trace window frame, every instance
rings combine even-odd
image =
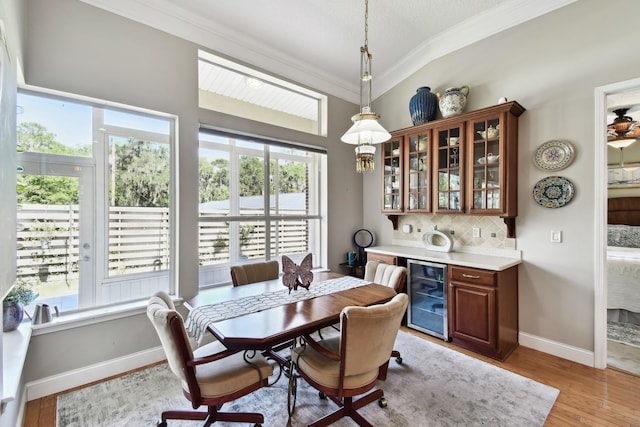
[[[199,265],[199,289],[230,283],[229,267],[244,262],[237,256],[240,248],[236,230],[232,230],[234,224],[250,221],[262,221],[268,231],[276,221],[303,220],[309,221],[307,250],[314,253],[314,268],[324,268],[327,263],[327,221],[325,204],[327,199],[327,180],[326,171],[327,155],[326,150],[294,143],[235,133],[201,125],[199,136],[206,134],[228,139],[231,143],[204,141],[199,137],[199,149],[212,149],[229,153],[229,167],[230,207],[228,215],[210,216],[202,217],[199,210],[198,215],[199,224],[229,222],[230,226],[228,260],[215,264]],[[281,160],[306,161],[313,171],[308,174],[309,203],[314,212],[305,214],[291,214],[273,213],[270,204],[270,190],[271,162]],[[241,215],[239,207],[239,185],[240,173],[238,161],[241,155],[254,156],[258,154],[263,158],[264,166],[263,194],[263,213],[259,215]],[[270,233],[266,233],[264,259],[257,260],[279,260],[280,255],[272,256],[273,251]],[[272,151],[269,147],[285,147],[314,154],[310,157]],[[261,151],[236,145],[236,140],[262,144],[263,150]],[[217,281],[207,281],[207,271],[218,270]],[[248,262],[256,262],[256,258]]]
[[[78,307],[62,312],[66,317],[75,318],[82,317],[82,313],[109,310],[109,307],[129,307],[149,298],[144,291],[133,297],[124,296],[115,301],[106,301],[100,296],[103,292],[102,287],[119,281],[126,282],[134,279],[142,281],[152,276],[154,272],[134,273],[110,277],[108,270],[108,254],[109,212],[108,145],[107,135],[123,135],[146,138],[151,137],[157,142],[167,143],[169,152],[169,247],[169,262],[166,269],[169,293],[173,294],[177,292],[177,236],[178,210],[176,205],[177,195],[178,146],[177,142],[178,116],[128,105],[32,86],[24,85],[18,88],[18,93],[43,98],[47,98],[65,102],[83,105],[91,109],[90,120],[93,147],[91,156],[85,157],[68,156],[70,160],[77,159],[90,163],[93,170],[93,182],[91,190],[95,206],[94,212],[87,213],[93,217],[93,249],[92,284],[80,283],[78,291]],[[124,127],[105,123],[104,114],[107,110],[168,121],[168,135],[133,127]],[[85,288],[85,295],[81,295],[81,288]]]

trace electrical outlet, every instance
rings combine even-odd
[[[474,238],[479,238],[481,233],[481,229],[478,227],[473,227],[472,230],[472,234]]]

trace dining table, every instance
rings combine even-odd
[[[301,287],[291,291],[281,283],[281,279],[277,279],[234,287],[226,286],[203,291],[195,297],[185,301],[185,307],[191,311],[186,322],[188,331],[194,335],[212,333],[228,350],[239,351],[245,350],[270,351],[280,345],[339,322],[341,310],[348,306],[368,306],[387,302],[396,295],[395,290],[386,286],[365,281],[361,279],[330,272],[316,272],[308,290]]]

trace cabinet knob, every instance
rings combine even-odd
[[[463,273],[462,276],[466,278],[475,279],[479,279],[480,277],[481,276],[474,275],[470,275]]]

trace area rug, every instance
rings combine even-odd
[[[402,353],[403,365],[390,361],[387,380],[379,383],[388,401],[387,408],[380,408],[375,402],[359,410],[374,426],[542,426],[559,393],[556,389],[401,331],[394,347]],[[156,426],[163,409],[190,408],[190,403],[183,397],[179,382],[164,363],[156,366],[59,396],[57,404],[57,427],[125,426],[130,427]],[[272,387],[268,387],[223,406],[225,411],[252,411],[264,413],[264,426],[283,427],[287,426],[287,380],[282,379]],[[330,400],[319,400],[317,391],[298,379],[297,405],[292,420],[292,426],[304,426],[333,411],[336,407]],[[168,421],[169,427],[201,426],[202,422],[190,421]],[[346,427],[356,425],[349,419],[343,419],[333,425]],[[220,427],[228,427],[239,424],[214,423]]]
[[[640,347],[640,326],[631,323],[627,323],[608,321],[607,324],[607,338],[610,340],[629,345]]]

